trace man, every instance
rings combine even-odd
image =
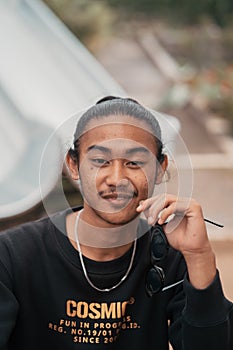
[[[224,297],[212,247],[208,239],[205,223],[200,205],[194,199],[180,198],[171,194],[154,195],[154,187],[161,182],[168,165],[167,155],[163,153],[160,125],[149,111],[132,99],[107,97],[86,111],[78,122],[74,137],[73,147],[67,153],[66,164],[73,182],[77,182],[83,197],[83,207],[70,209],[50,217],[26,224],[1,234],[0,239],[0,349],[40,349],[44,347],[52,349],[129,349],[168,349],[169,341],[176,350],[194,349],[229,350],[233,347],[232,336],[233,329],[232,303]]]

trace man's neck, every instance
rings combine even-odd
[[[80,216],[77,225],[77,212],[66,215],[66,225],[67,235],[71,243],[75,249],[78,249],[76,237],[75,232],[75,225],[78,231],[77,233],[83,255],[93,260],[98,261],[109,261],[118,258],[126,253],[130,248],[136,236],[138,221],[138,219],[134,220],[130,223],[126,225],[116,227],[108,228],[95,227],[89,224]]]

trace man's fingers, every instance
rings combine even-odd
[[[139,212],[144,212],[145,215],[148,221],[148,224],[153,225],[158,221],[159,224],[164,224],[167,220],[171,220],[173,215],[185,216],[185,215],[190,203],[187,199],[179,199],[173,195],[159,195],[145,200],[140,202],[136,210]]]
[[[150,198],[140,202],[140,203],[136,210],[139,212],[143,212],[146,217],[148,221],[148,224],[153,225],[154,225],[158,218],[158,216],[160,212],[164,207],[165,203],[165,196],[157,196]]]

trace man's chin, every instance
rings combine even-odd
[[[135,209],[131,214],[127,208],[117,212],[112,212],[108,213],[104,212],[99,212],[98,210],[98,215],[106,222],[112,225],[116,225],[118,226],[127,224],[131,222],[137,217],[139,216],[139,212],[138,214]]]

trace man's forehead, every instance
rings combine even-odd
[[[124,138],[114,138],[116,139],[111,139],[98,143],[92,142],[94,143],[90,145],[87,150],[89,152],[100,152],[113,155],[120,156],[129,156],[134,154],[138,154],[149,155],[151,152],[146,145],[143,144],[130,139]]]
[[[151,133],[151,128],[148,124],[144,119],[134,118],[136,117],[125,115],[111,115],[109,116],[102,116],[99,118],[93,118],[93,119],[89,121],[84,130],[84,133],[93,129],[102,128],[108,127],[108,126],[112,127],[117,126],[121,126],[128,129],[139,128],[143,130]]]
[[[87,149],[96,144],[103,144],[111,150],[116,149],[122,152],[127,148],[136,148],[143,147],[149,150],[154,153],[157,151],[157,144],[155,136],[149,130],[145,128],[140,125],[134,125],[123,122],[109,122],[108,117],[106,120],[107,122],[93,125],[94,124],[89,125],[89,129],[84,132],[81,143],[87,151]]]

